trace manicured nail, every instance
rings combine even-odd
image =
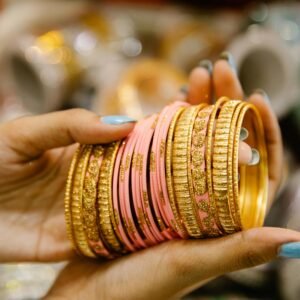
[[[226,51],[224,52],[222,52],[219,58],[227,61],[231,68],[236,72],[237,68],[236,67],[235,61],[232,54],[230,52]]]
[[[300,259],[300,242],[295,242],[291,243],[288,243],[284,244],[279,248],[278,255],[279,257],[292,258],[296,258]]]
[[[213,73],[213,65],[211,61],[209,60],[204,60],[200,61],[200,62],[198,66],[207,70],[210,75]]]
[[[260,155],[257,149],[253,148],[251,149],[252,155],[250,162],[248,164],[249,166],[253,166],[258,164],[260,160]]]
[[[262,89],[256,89],[254,92],[254,93],[259,94],[264,98],[265,102],[268,102],[266,103],[270,104],[270,99],[267,93]]]
[[[186,95],[188,94],[189,90],[188,91],[188,87],[189,86],[185,85],[180,88],[180,92]]]
[[[106,124],[113,125],[120,125],[128,123],[132,123],[136,122],[136,120],[130,117],[126,116],[117,115],[114,115],[110,116],[105,116],[100,118],[101,121]]]
[[[240,133],[240,138],[239,136],[240,141],[243,141],[247,139],[249,135],[249,133],[247,129],[243,127],[242,126]]]

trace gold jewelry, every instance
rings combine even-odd
[[[206,168],[207,184],[207,188],[209,196],[210,202],[210,214],[213,215],[216,223],[221,232],[224,232],[223,228],[220,222],[216,205],[214,197],[213,189],[212,168],[212,162],[213,140],[213,132],[215,124],[217,114],[220,108],[223,104],[229,100],[228,98],[224,97],[218,100],[214,106],[214,108],[210,116],[210,119],[208,125],[207,134],[207,138],[206,153],[205,157],[206,161]]]
[[[114,164],[115,159],[117,152],[119,148],[120,142],[115,142],[105,146],[105,152],[103,160],[100,169],[100,179],[98,183],[98,200],[99,220],[99,224],[102,235],[107,244],[111,249],[117,253],[124,253],[120,242],[115,234],[116,230],[116,222],[113,210],[112,197],[112,184]]]
[[[192,201],[190,191],[190,186],[188,172],[188,167],[190,166],[190,162],[188,162],[188,153],[190,150],[190,146],[193,123],[198,112],[198,106],[191,106],[184,109],[177,122],[175,130],[172,157],[173,177],[175,196],[178,205],[179,211],[189,235],[192,237],[199,238],[203,236],[199,228],[199,223],[194,201]]]
[[[181,231],[185,233],[186,233],[186,230],[180,218],[178,206],[176,202],[175,197],[173,186],[174,186],[173,180],[172,167],[172,159],[173,141],[175,129],[176,124],[178,119],[184,110],[184,107],[180,107],[177,111],[173,118],[168,131],[166,150],[166,181],[170,204],[173,212],[177,227],[178,226],[179,226]]]
[[[234,203],[234,199],[228,193],[228,184],[232,184],[228,180],[228,163],[232,163],[232,158],[228,154],[229,149],[228,145],[228,141],[232,124],[232,117],[235,109],[238,105],[241,102],[232,100],[225,103],[222,107],[217,120],[216,125],[213,154],[213,190],[219,218],[221,224],[226,233],[232,233],[238,230],[238,228],[235,224],[230,207],[235,206],[229,203]]]
[[[68,178],[67,178],[65,195],[64,199],[65,217],[67,232],[68,237],[72,244],[73,247],[77,252],[78,250],[76,246],[72,228],[71,207],[71,200],[72,200],[71,196],[73,179],[75,174],[74,172],[77,165],[81,149],[81,146],[78,146],[77,150],[76,150],[72,160],[71,163],[68,174]]]
[[[100,145],[93,146],[93,149],[91,155],[92,156],[88,165],[87,174],[89,175],[84,178],[83,201],[83,219],[84,229],[88,239],[89,240],[96,243],[101,239],[98,228],[97,219],[96,201],[97,197],[97,185],[99,176],[100,168],[99,161],[104,154],[104,147]],[[95,246],[99,248],[99,245]],[[102,250],[98,248],[97,250]]]
[[[239,140],[239,135],[242,125],[249,130],[249,136],[246,142],[252,147],[257,148],[260,154],[260,161],[258,165],[252,166],[247,166],[245,165],[240,167],[240,185],[236,179],[233,186],[234,188],[234,196],[236,200],[236,207],[240,208],[240,213],[236,214],[241,218],[242,229],[247,229],[259,226],[262,226],[266,211],[268,195],[268,170],[267,153],[265,141],[263,124],[259,113],[255,106],[249,103],[246,104],[242,109],[239,115],[236,127],[235,142]],[[238,149],[234,148],[233,173],[233,177],[238,178]],[[240,186],[240,194],[239,191],[239,184]]]
[[[87,167],[90,155],[92,150],[92,146],[83,146],[80,158],[79,159],[75,173],[73,185],[72,200],[71,208],[72,216],[72,221],[75,240],[77,247],[81,254],[88,257],[95,258],[96,256],[92,251],[89,246],[84,230],[83,226],[82,205],[82,199],[84,180]]]

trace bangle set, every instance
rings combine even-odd
[[[213,105],[203,104],[192,106],[184,102],[175,102],[165,107],[160,114],[156,114],[138,122],[128,137],[123,140],[104,145],[80,145],[75,153],[71,163],[66,185],[65,200],[65,213],[68,236],[75,250],[81,255],[93,258],[102,257],[113,258],[158,244],[168,240],[196,238],[208,238],[221,236],[242,230],[263,225],[267,203],[268,179],[267,155],[262,122],[257,109],[250,103],[222,98]],[[238,165],[239,138],[242,125],[250,132],[246,142],[260,152],[260,163],[254,166]]]

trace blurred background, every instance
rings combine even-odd
[[[267,226],[280,226],[300,230],[300,167],[300,3],[288,1],[267,2],[234,0],[186,1],[148,0],[125,1],[29,0],[0,0],[0,123],[24,115],[42,113],[74,107],[83,107],[101,114],[124,114],[139,118],[159,110],[169,102],[172,96],[186,81],[188,72],[204,58],[215,60],[222,51],[228,50],[235,56],[237,69],[246,94],[250,94],[256,88],[263,88],[270,96],[272,105],[279,119],[284,139],[286,163],[283,172],[285,180],[266,221]],[[300,261],[292,260],[279,261],[244,271],[232,273],[217,279],[190,295],[185,299],[277,299],[300,300]],[[39,299],[45,294],[65,263],[57,264],[0,264],[0,299]]]

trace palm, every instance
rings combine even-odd
[[[9,240],[9,248],[7,248],[7,254],[21,260],[29,260],[48,261],[68,258],[71,254],[71,249],[66,237],[63,212],[63,197],[66,174],[68,170],[68,165],[73,151],[73,147],[64,148],[49,151],[36,160],[21,161],[19,155],[8,147],[2,147],[0,155],[1,170],[0,177],[0,192],[1,196],[0,203],[1,207],[0,212],[0,244],[5,246]],[[12,249],[16,251],[16,255],[11,254]],[[18,252],[21,246],[22,252]]]

